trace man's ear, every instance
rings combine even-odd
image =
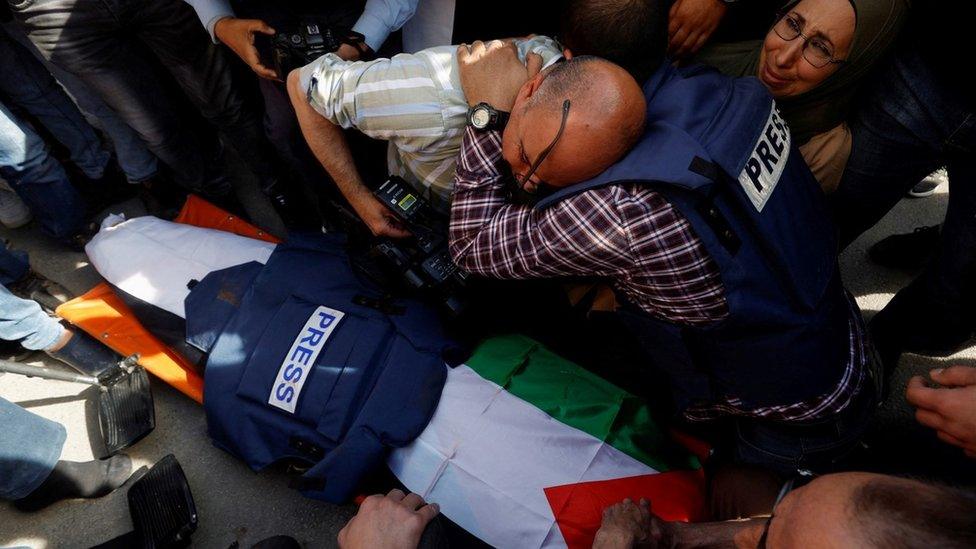
[[[573,58],[573,54],[571,50],[568,48],[564,48],[563,52],[563,56],[567,59],[565,60],[570,60]]]
[[[520,99],[524,100],[530,98],[539,88],[544,80],[546,75],[546,71],[542,71],[534,77],[523,84],[516,99],[516,103]]]

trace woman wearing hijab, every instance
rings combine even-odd
[[[763,41],[710,44],[694,57],[693,61],[714,66],[725,74],[736,77],[755,76],[763,82],[774,97],[805,159],[826,192],[836,189],[850,152],[851,134],[845,122],[858,86],[895,39],[908,9],[908,0],[795,0],[786,5]]]

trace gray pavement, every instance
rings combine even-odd
[[[153,383],[158,427],[149,437],[128,451],[137,466],[148,466],[169,453],[175,454],[187,473],[200,514],[200,527],[193,538],[195,547],[226,548],[237,542],[244,548],[263,538],[280,533],[290,533],[307,547],[334,547],[336,534],[355,510],[350,506],[335,506],[303,498],[287,487],[287,479],[278,472],[253,473],[245,465],[209,444],[202,407],[157,380]],[[130,530],[124,489],[99,500],[62,502],[34,515],[21,514],[7,504],[0,504],[0,546],[57,547],[89,547]],[[868,318],[883,307],[896,290],[908,282],[914,274],[883,269],[867,261],[865,248],[886,235],[940,222],[948,199],[944,184],[935,196],[922,200],[903,200],[881,223],[848,249],[842,257],[844,279]],[[74,384],[25,378],[8,374],[0,376],[0,395],[45,417],[61,422],[69,432],[62,459],[86,461],[93,457],[89,434],[95,415],[91,390]],[[891,436],[893,452],[898,452],[898,446],[912,446],[924,461],[949,464],[936,468],[943,473],[972,466],[961,459],[959,452],[937,444],[931,436],[913,424],[910,411],[900,397],[908,376],[950,362],[976,363],[976,346],[946,360],[906,355],[900,364],[895,401],[884,410],[881,420],[882,430]],[[100,280],[82,253],[71,253],[29,228],[11,231],[0,229],[0,238],[9,239],[15,247],[30,251],[34,270],[63,286],[72,296],[85,292]],[[251,188],[243,190],[243,199],[253,217],[274,229],[276,221]],[[59,368],[53,361],[35,354],[33,363]],[[140,213],[136,203],[126,203],[125,208],[131,215]]]

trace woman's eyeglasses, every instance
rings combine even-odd
[[[815,36],[811,38],[802,33],[803,23],[798,17],[790,12],[781,16],[772,29],[782,40],[791,41],[801,37],[804,41],[802,55],[805,60],[816,68],[822,68],[830,64],[840,64],[846,61],[833,58],[833,47],[823,38]]]

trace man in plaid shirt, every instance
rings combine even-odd
[[[545,129],[535,142],[516,148],[499,131],[481,131],[469,126],[464,136],[456,174],[450,225],[451,254],[457,264],[467,271],[495,278],[514,279],[583,276],[612,280],[616,290],[633,308],[674,325],[698,328],[720,324],[731,316],[721,272],[686,217],[661,194],[639,183],[622,183],[593,188],[566,198],[542,210],[512,202],[514,192],[566,187],[563,160],[590,153],[562,140],[562,126],[572,124],[578,111],[589,113],[591,106],[574,104],[570,96],[560,117],[554,109],[547,120],[534,124]],[[685,420],[697,421],[734,416],[752,425],[774,423],[776,432],[784,425],[789,438],[804,438],[809,445],[822,436],[825,449],[847,438],[845,444],[860,436],[837,434],[848,429],[862,433],[871,412],[874,390],[867,390],[870,360],[860,314],[855,303],[849,298],[839,316],[846,317],[847,360],[834,385],[815,397],[766,405],[749,405],[733,394],[682,409]],[[470,102],[487,101],[505,107],[511,94],[499,82],[509,56],[503,50],[462,51],[459,57],[462,83]],[[768,438],[748,441],[769,454],[789,454],[795,447],[786,450]],[[791,431],[791,425],[818,425],[805,433]],[[756,355],[756,363],[766,359]]]

